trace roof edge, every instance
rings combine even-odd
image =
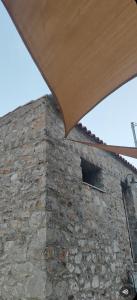
[[[81,123],[78,123],[75,127],[79,129],[91,139],[89,140],[91,140],[99,144],[107,145],[106,143],[94,134],[90,131],[92,130],[88,130],[86,126]],[[120,155],[118,154],[112,153],[113,156],[120,161],[126,166],[130,168],[133,172],[137,174],[137,168],[130,163],[124,158]]]

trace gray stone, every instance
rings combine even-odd
[[[93,278],[92,283],[92,287],[96,289],[97,288],[99,287],[99,279],[97,275],[96,274]]]
[[[40,272],[35,273],[28,279],[26,284],[25,287],[25,296],[29,298],[37,298],[43,300],[45,299],[45,289],[46,281],[45,274],[46,273],[38,271]]]
[[[69,281],[70,291],[75,294],[76,293],[80,290],[79,289],[77,282],[75,280],[71,280]]]
[[[39,213],[39,211],[37,212],[33,212],[30,218],[29,222],[30,226],[36,228],[34,227],[39,227],[42,221],[43,212],[42,214],[41,210]]]
[[[118,244],[118,243],[115,239],[113,243],[114,245],[114,252],[116,252],[116,253],[120,251]]]
[[[74,254],[73,255],[77,254],[78,250],[77,248],[72,248],[69,250],[70,254]]]
[[[106,272],[106,268],[103,264],[102,266],[102,274],[105,274]]]
[[[90,261],[92,257],[91,254],[89,254],[86,259],[87,259],[87,263],[88,262]]]
[[[82,255],[83,254],[79,253],[75,256],[75,262],[76,264],[80,264],[82,259]]]
[[[52,283],[50,281],[46,280],[46,297],[50,296],[51,295],[53,291],[52,287]]]
[[[95,272],[95,265],[93,263],[91,266],[91,271],[93,275]]]
[[[91,286],[90,282],[88,281],[89,282],[85,282],[84,289],[89,290]]]
[[[78,267],[80,266],[76,266],[75,268],[75,272],[76,274],[80,274],[81,272],[80,268]]]
[[[67,268],[70,273],[72,273],[73,272],[75,267],[73,267],[75,266],[69,263],[67,263]]]
[[[86,240],[79,240],[78,243],[80,247],[84,247],[87,242]]]
[[[61,281],[60,283],[59,281],[55,288],[55,292],[58,297],[61,297],[66,295],[67,289],[67,285],[66,281]]]
[[[111,266],[111,270],[114,274],[116,268],[115,265],[115,263],[112,263]]]
[[[13,182],[17,180],[18,176],[17,172],[16,174],[15,172],[11,177],[11,181]]]
[[[24,262],[26,263],[21,264],[23,263],[13,264],[13,265],[11,269],[12,275],[13,273],[14,278],[16,278],[16,280],[20,280],[21,281],[26,278],[33,274],[33,273],[35,269],[32,263],[28,262]]]

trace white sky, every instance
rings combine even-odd
[[[0,1],[0,39],[1,43],[0,48],[0,117],[18,106],[22,105],[30,101],[38,98],[50,92],[43,79],[34,63],[25,47],[4,7]],[[134,146],[130,123],[133,121],[137,123],[137,79],[134,79],[120,88],[118,90],[108,97],[89,113],[86,116],[82,121],[87,127],[89,129],[108,144],[128,146]],[[137,167],[137,160],[125,158]]]

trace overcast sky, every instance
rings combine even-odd
[[[11,20],[2,3],[0,1],[0,42],[1,40],[0,49],[0,116],[1,116],[17,107],[26,103],[29,101],[34,100],[50,92],[47,86],[25,47]],[[128,146],[134,146],[130,123],[133,121],[137,123],[137,80],[136,78],[123,86],[107,98],[89,113],[86,116],[82,121],[90,130],[102,139],[108,144]],[[137,160],[133,159],[128,160],[137,167]]]

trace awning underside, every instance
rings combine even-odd
[[[135,0],[117,0],[113,1],[105,0],[68,0],[70,1],[62,0],[3,0],[19,32],[47,83],[56,97],[61,109],[64,121],[66,135],[85,114],[116,89],[126,82],[137,75],[137,5]],[[137,157],[136,149],[128,148],[128,156]],[[120,147],[118,151],[125,156],[125,147]]]

